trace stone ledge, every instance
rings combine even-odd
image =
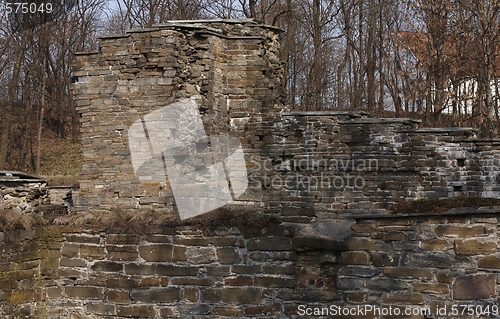
[[[340,124],[391,124],[398,123],[412,125],[417,125],[421,123],[423,121],[409,118],[359,118],[361,119],[357,119],[350,121],[339,121]]]
[[[436,212],[415,213],[411,214],[401,214],[393,213],[383,209],[379,210],[364,210],[360,209],[344,211],[343,217],[349,219],[372,219],[395,218],[418,217],[448,216],[465,215],[488,214],[500,214],[500,207],[497,206],[493,207],[466,208],[452,209],[445,212],[436,213]]]
[[[359,111],[361,112],[345,111],[288,111],[282,113],[282,116],[332,116],[347,115],[352,118],[360,118],[364,116],[369,116],[370,114],[369,112]]]

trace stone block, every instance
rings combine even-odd
[[[424,269],[409,267],[384,267],[383,272],[386,276],[390,277],[413,278],[424,278],[428,279],[432,278],[432,272],[428,270]]]
[[[479,259],[477,263],[478,267],[479,268],[496,269],[500,269],[500,257],[496,255],[491,255]]]
[[[211,286],[215,283],[214,282],[211,278],[201,278],[181,277],[175,277],[170,279],[170,281],[172,285],[191,286]]]
[[[252,306],[246,307],[244,311],[245,315],[250,316],[271,316],[276,315],[281,312],[281,305],[279,304],[274,304],[269,305],[264,305]]]
[[[406,290],[409,288],[409,284],[406,282],[402,280],[398,280],[390,278],[382,278],[378,279],[371,279],[366,281],[366,287],[372,290],[377,291],[393,291]]]
[[[337,282],[337,284],[338,288],[344,290],[349,291],[354,290],[358,290],[363,287],[364,282],[365,281],[357,278],[350,278],[340,277]]]
[[[106,280],[106,287],[111,288],[132,289],[140,287],[139,286],[135,279],[121,278],[110,278]]]
[[[399,264],[400,256],[399,254],[392,254],[380,252],[370,252],[370,258],[373,265],[378,267],[387,266],[394,266]]]
[[[449,269],[455,262],[459,262],[453,256],[448,253],[441,252],[437,253],[431,252],[422,254],[418,253],[419,254],[413,254],[409,257],[411,266],[422,267],[432,267]]]
[[[435,233],[439,236],[453,236],[461,238],[473,237],[480,236],[485,234],[485,227],[480,225],[469,226],[467,225],[439,225],[434,228]]]
[[[488,299],[496,297],[496,276],[492,274],[479,274],[475,275],[470,275],[459,277],[454,281],[452,288],[452,294],[454,300],[475,300]]]
[[[217,277],[225,277],[229,276],[230,272],[230,267],[228,266],[209,266],[205,268],[207,273],[207,276],[214,278]]]
[[[186,304],[178,306],[179,312],[185,315],[209,315],[211,311],[211,305],[203,304]]]
[[[107,301],[109,302],[123,304],[130,304],[131,300],[130,301],[129,291],[127,290],[123,290],[107,289],[106,291]]]
[[[345,265],[349,264],[354,265],[367,265],[369,262],[369,257],[367,253],[362,251],[356,251],[354,252],[351,251],[347,252],[342,252],[340,258],[340,262]]]
[[[160,308],[160,316],[163,318],[170,318],[174,317],[175,313],[174,308],[172,307],[162,307],[164,308]]]
[[[170,288],[153,288],[146,290],[134,290],[130,292],[130,297],[133,302],[156,303],[162,303],[175,302],[181,300],[181,292],[179,288],[168,287]]]
[[[381,273],[381,269],[368,266],[359,266],[349,265],[342,267],[339,271],[339,275],[348,276],[352,276],[364,278],[370,278]]]
[[[251,277],[237,277],[235,278],[225,278],[224,280],[224,284],[228,286],[252,286],[253,284],[253,278]]]
[[[250,287],[228,287],[224,288],[210,288],[201,290],[201,302],[217,303],[224,302],[222,303],[243,304],[256,304],[261,302],[262,298],[262,291],[260,288]]]
[[[384,301],[389,304],[393,304],[414,305],[420,305],[424,304],[425,300],[423,294],[418,294],[412,293],[414,294],[402,293],[394,293],[384,298]]]
[[[116,313],[118,316],[127,317],[154,318],[156,316],[156,312],[154,308],[154,306],[148,305],[135,305],[131,306],[117,306],[117,310]]]
[[[87,267],[87,263],[84,259],[76,258],[72,258],[62,257],[59,264],[60,264],[61,267]]]
[[[364,238],[352,237],[347,239],[346,240],[347,249],[349,250],[358,251],[366,250],[364,251],[375,251],[384,250],[386,249],[386,245],[383,241],[374,239]]]
[[[498,246],[497,242],[489,240],[469,239],[465,240],[455,240],[455,250],[457,254],[462,255],[468,255],[489,254],[498,252]]]
[[[91,302],[87,304],[86,305],[86,310],[87,312],[92,314],[107,315],[115,315],[115,306],[113,305],[107,304],[103,302]]]
[[[221,306],[214,306],[211,313],[217,316],[228,317],[235,317],[242,316],[243,314],[243,310],[241,307]]]
[[[162,264],[158,264],[157,267],[157,272],[159,275],[170,276],[197,276],[199,268],[198,267],[188,266],[166,265]]]
[[[448,249],[452,247],[452,244],[448,241],[444,239],[433,239],[429,240],[423,241],[420,243],[420,247],[425,250],[438,251],[440,251]]]
[[[151,275],[156,274],[157,270],[157,268],[156,264],[142,264],[130,263],[126,263],[125,266],[125,274],[128,275]]]
[[[259,286],[277,288],[290,288],[294,286],[296,281],[290,278],[285,278],[282,276],[278,277],[266,276],[257,276],[255,277],[254,278],[254,284],[255,286]]]
[[[290,238],[286,237],[263,237],[261,238],[252,238],[248,240],[246,246],[248,250],[271,251],[288,251],[294,249]]]
[[[453,279],[453,275],[449,273],[438,273],[436,277],[437,277],[438,282],[445,283],[451,283]]]
[[[377,229],[376,225],[365,223],[361,223],[363,224],[355,224],[351,226],[353,230],[357,233],[366,233],[371,234],[376,232],[377,230]]]
[[[96,244],[100,244],[102,238],[98,235],[77,234],[76,234],[65,234],[66,242],[71,243],[85,243]]]
[[[262,266],[260,265],[234,265],[231,267],[231,271],[238,274],[257,274],[262,272]]]
[[[195,264],[208,264],[213,263],[217,261],[217,257],[215,248],[211,247],[187,247],[185,250],[185,256],[187,257],[187,261],[190,263]]]
[[[65,287],[64,290],[66,296],[70,298],[89,299],[103,299],[103,289],[98,287],[75,286],[74,286],[72,287]]]
[[[187,260],[186,253],[186,247],[168,244],[150,244],[150,245],[139,246],[139,251],[142,258],[143,258],[148,262],[168,262],[185,261]]]
[[[450,288],[448,284],[440,283],[414,283],[413,286],[413,292],[426,293],[443,294],[447,294],[450,292]]]
[[[217,257],[220,263],[223,264],[239,264],[241,261],[241,257],[239,253],[236,249],[237,248],[229,247],[220,247],[222,248],[217,248]]]
[[[131,246],[106,246],[107,254],[108,259],[112,261],[134,261],[138,259],[139,257],[139,253],[137,249],[137,247]]]
[[[199,289],[197,288],[184,288],[183,291],[183,297],[190,302],[196,302],[198,301],[199,293]]]
[[[160,282],[159,278],[157,277],[146,277],[142,276],[139,283],[140,287],[144,288],[148,288],[158,286],[160,286],[159,282]]]
[[[342,298],[336,293],[331,291],[323,291],[316,289],[302,289],[298,290],[286,289],[278,289],[276,296],[280,299],[286,301],[291,301],[296,304],[298,301],[303,302],[315,303],[320,302],[328,302],[337,301]]]
[[[84,258],[99,259],[103,259],[104,255],[104,247],[95,245],[82,245],[84,244],[80,245],[80,257]]]
[[[263,265],[263,273],[273,275],[291,275],[295,274],[295,268],[294,264],[286,264],[282,265]]]
[[[60,287],[48,287],[46,288],[47,298],[52,299],[58,299],[62,297],[62,290],[64,290]]]
[[[317,248],[326,250],[341,251],[346,250],[346,244],[344,239],[340,239],[330,238],[323,236],[315,235],[308,235],[310,236],[296,237],[293,238],[293,242],[294,246],[304,247],[311,248]]]
[[[77,244],[65,243],[63,246],[62,251],[63,252],[61,252],[63,256],[72,257],[78,257],[79,251],[79,245]]]
[[[112,272],[122,272],[124,267],[123,268],[123,264],[114,262],[106,261],[96,261],[91,267],[92,271]]]

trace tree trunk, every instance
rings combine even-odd
[[[7,102],[4,109],[5,115],[4,123],[2,123],[3,130],[0,139],[0,169],[8,169],[7,158],[9,152],[10,136],[10,128],[12,124],[11,114],[13,105],[16,99],[17,91],[17,86],[19,81],[21,65],[23,61],[28,38],[29,29],[25,28],[21,33],[21,45],[14,64],[12,76],[9,86],[8,91]]]

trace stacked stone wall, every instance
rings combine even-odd
[[[378,307],[379,311],[411,311],[410,315],[381,316],[371,312],[338,317],[348,318],[491,318],[496,316],[461,314],[466,309],[498,311],[499,278],[497,273],[500,266],[499,252],[498,213],[472,211],[461,215],[430,215],[407,218],[384,216],[342,221],[349,225],[345,233],[308,235],[294,226],[287,224],[277,227],[261,228],[259,232],[223,226],[203,232],[191,227],[155,227],[140,234],[129,232],[54,226],[23,231],[19,230],[1,233],[0,286],[0,315],[4,318],[310,318],[312,310],[328,308],[329,312],[351,307]],[[433,313],[416,312],[447,309],[448,313],[439,317]],[[451,311],[457,308],[461,315],[452,316]],[[335,317],[333,312],[328,317],[325,313],[317,318]]]
[[[82,151],[84,160],[80,183],[80,191],[74,193],[75,207],[98,207],[105,210],[118,206],[123,209],[148,208],[173,210],[172,192],[167,182],[141,181],[134,174],[127,137],[129,127],[146,114],[184,98],[196,99],[206,133],[210,135],[232,132],[233,137],[247,136],[247,130],[238,130],[240,124],[253,129],[256,135],[270,136],[273,119],[280,109],[282,95],[282,65],[278,58],[279,45],[277,29],[255,23],[251,20],[230,20],[226,21],[174,22],[156,26],[151,29],[131,30],[125,35],[101,37],[99,52],[79,53],[73,67],[74,84],[73,92],[81,118]]]
[[[410,200],[459,197],[463,196],[496,197],[500,196],[499,178],[500,156],[498,141],[475,139],[475,130],[468,128],[445,128],[427,129],[418,127],[419,121],[410,119],[383,119],[368,118],[366,114],[353,112],[284,112],[275,128],[273,139],[267,146],[267,156],[250,159],[249,175],[252,189],[261,189],[262,198],[268,210],[279,213],[288,221],[306,221],[313,217],[324,219],[336,218],[348,212],[368,210],[383,211],[392,204]]]
[[[163,182],[142,180],[134,174],[127,135],[132,124],[146,114],[184,98],[195,98],[207,135],[229,134],[241,140],[249,177],[249,188],[228,207],[249,208],[282,216],[288,221],[308,222],[313,216],[322,219],[336,218],[347,210],[382,210],[394,203],[407,200],[464,196],[500,197],[498,172],[500,168],[499,142],[495,140],[476,140],[474,130],[468,128],[422,129],[418,127],[419,121],[408,119],[373,119],[363,112],[287,112],[283,102],[283,66],[279,58],[278,29],[260,25],[251,20],[224,20],[216,21],[172,22],[149,29],[131,30],[126,35],[102,37],[99,51],[79,54],[73,68],[74,82],[73,91],[81,117],[83,165],[79,191],[72,193],[76,211],[91,207],[101,210],[146,208],[172,210],[176,208],[168,179]]]

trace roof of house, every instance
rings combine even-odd
[[[441,53],[442,68],[451,76],[455,76],[460,78],[467,77],[476,77],[480,74],[482,59],[481,40],[477,37],[463,35],[455,38],[447,37],[444,41]],[[437,55],[436,48],[432,46],[432,40],[429,34],[421,32],[402,31],[398,33],[419,62],[428,71],[432,69],[432,65],[436,63]],[[500,78],[500,55],[497,55],[495,61],[495,75]],[[500,44],[494,52],[500,52]]]

